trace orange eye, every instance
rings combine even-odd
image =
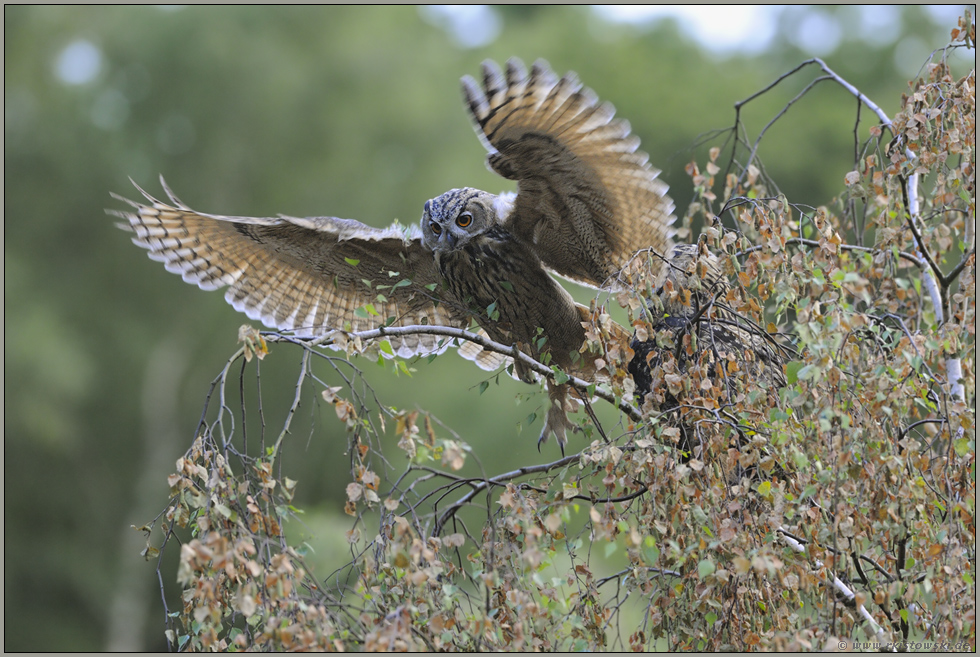
[[[434,222],[430,222],[430,228],[432,232],[436,235],[440,235],[442,231],[442,228],[438,223]]]
[[[468,212],[464,212],[457,217],[456,222],[457,225],[462,228],[465,228],[471,225],[473,219],[472,214]]]

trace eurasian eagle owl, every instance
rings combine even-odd
[[[493,62],[484,62],[482,87],[467,76],[462,81],[465,102],[478,136],[488,151],[488,168],[517,183],[517,193],[494,194],[470,188],[453,189],[425,203],[420,227],[376,229],[356,221],[329,217],[232,217],[195,212],[165,188],[171,201],[166,204],[145,193],[146,203],[129,202],[134,210],[114,213],[128,221],[120,226],[135,232],[134,242],[186,281],[207,290],[228,287],[224,298],[238,310],[276,329],[293,331],[300,336],[318,336],[334,330],[359,331],[385,326],[435,325],[465,327],[475,321],[490,337],[587,379],[595,375],[594,357],[582,353],[589,311],[576,303],[551,273],[594,287],[610,286],[627,261],[641,248],[664,254],[669,246],[673,205],[627,122],[614,117],[614,108],[581,84],[573,72],[559,78],[540,60],[527,72],[520,60],[511,59],[503,72]],[[549,380],[550,407],[539,444],[553,432],[563,447],[571,425],[566,416],[568,387]],[[396,353],[403,357],[445,350],[447,340],[430,334],[389,338]],[[531,373],[518,365],[517,374],[528,381]],[[370,303],[374,313],[354,312]]]

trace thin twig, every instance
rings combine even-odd
[[[836,247],[842,250],[861,252],[874,254],[883,252],[892,253],[884,250],[842,243]],[[921,269],[925,267],[926,263],[922,258],[904,251],[900,251],[897,255]],[[814,240],[803,238],[786,238],[785,245],[797,244],[817,248],[821,246],[820,242]],[[736,257],[743,257],[767,247],[760,245],[756,245],[736,253]]]

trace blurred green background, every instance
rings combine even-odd
[[[478,74],[482,59],[546,58],[560,74],[570,69],[629,120],[683,210],[693,194],[682,167],[696,156],[703,165],[707,146],[693,148],[702,134],[732,124],[733,106],[809,56],[819,55],[891,114],[930,49],[943,46],[961,8],[847,7],[743,10],[708,7],[700,17],[667,19],[585,7],[428,8],[8,7],[4,9],[5,125],[4,246],[5,343],[4,486],[5,650],[164,649],[163,614],[154,566],[140,559],[141,535],[129,528],[151,520],[167,503],[167,475],[192,440],[208,385],[236,347],[237,327],[246,321],[217,295],[188,286],[134,246],[102,209],[121,206],[108,192],[136,197],[128,177],[158,196],[160,173],[183,200],[200,211],[246,215],[335,215],[377,224],[417,222],[424,201],[452,187],[513,188],[489,172],[460,100],[459,77]],[[401,408],[427,408],[470,443],[488,473],[556,458],[553,442],[540,457],[534,447],[541,420],[518,432],[518,424],[542,405],[541,394],[508,379],[481,396],[476,388],[486,375],[454,355],[419,363],[414,377],[396,376],[370,362],[358,363],[382,399]],[[828,203],[852,165],[855,101],[827,84],[778,123],[761,152],[769,171],[793,201]],[[308,427],[287,439],[288,475],[300,481],[298,505],[307,509],[307,528],[317,534],[340,536],[351,524],[342,514],[348,464],[343,426],[320,407],[306,403]],[[262,367],[264,401],[272,417],[291,400],[300,350],[275,345]],[[813,77],[807,73],[749,107],[745,123],[756,132]],[[397,474],[405,459],[393,445],[384,452]],[[174,572],[162,573],[173,601]]]

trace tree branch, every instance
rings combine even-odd
[[[874,254],[883,252],[883,250],[861,246],[846,244],[837,245],[840,250],[861,252]],[[898,252],[899,257],[908,261],[920,269],[926,268],[926,262],[918,256],[902,251]],[[814,248],[818,248],[821,246],[819,242],[814,240],[803,238],[786,238],[785,245],[797,244]],[[756,245],[734,254],[738,257],[742,257],[765,248],[763,245]]]
[[[855,593],[835,575],[832,582],[834,587],[850,601],[855,603],[856,608],[858,612],[869,624],[877,637],[884,638],[884,631],[877,623],[863,605],[857,604]],[[782,540],[791,548],[795,551],[801,554],[805,554],[805,547],[787,532],[780,528],[777,532]],[[812,562],[815,568],[823,568],[824,564],[819,559],[814,559]]]
[[[519,350],[516,345],[510,346],[499,343],[477,334],[455,327],[424,325],[413,325],[398,327],[387,327],[351,333],[345,333],[348,337],[363,340],[375,340],[389,336],[396,337],[421,334],[443,336],[471,342],[481,346],[484,350],[502,354],[522,363],[535,372],[546,377],[554,377],[555,369],[541,363]],[[596,382],[591,382],[566,374],[568,378],[567,383],[579,390],[587,392],[606,401],[619,409],[635,422],[643,421],[642,415],[633,405],[610,392],[597,387]],[[285,341],[315,346],[321,345],[336,348],[333,344],[334,336],[339,331],[331,331],[325,335],[314,339],[299,338],[274,332],[263,332],[262,335],[271,342]]]
[[[466,481],[472,487],[471,491],[458,500],[445,510],[436,523],[433,534],[438,536],[447,521],[455,514],[457,510],[469,502],[480,493],[486,490],[491,486],[501,485],[509,481],[528,474],[545,473],[556,468],[563,467],[579,459],[581,454],[574,454],[550,463],[533,466],[527,466],[489,478],[478,481]]]
[[[943,282],[943,288],[948,287],[949,280],[944,276],[927,250],[918,227],[919,210],[918,191],[919,175],[914,169],[908,178],[900,177],[903,197],[906,207],[908,225],[916,240],[916,245],[923,255],[907,257],[922,269],[923,282],[933,308],[937,324],[942,325],[946,320],[946,310],[943,293],[936,279]],[[772,89],[782,81],[811,64],[818,65],[825,75],[817,78],[787,104],[776,118],[785,113],[789,107],[812,88],[816,83],[826,79],[831,79],[873,111],[881,122],[893,135],[897,134],[891,119],[878,105],[833,70],[821,58],[812,58],[795,67],[758,92],[735,104],[736,114],[736,131],[742,106]],[[951,395],[965,403],[965,387],[959,382],[962,378],[962,365],[959,358],[947,358],[947,384]],[[918,158],[911,149],[905,148],[905,154],[909,161],[914,161]],[[746,171],[754,156],[756,150],[753,145],[746,167]]]

